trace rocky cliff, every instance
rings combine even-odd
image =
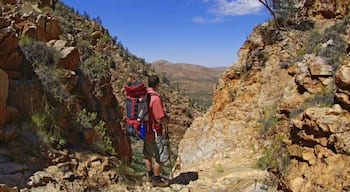
[[[117,39],[110,36],[108,32],[97,19],[90,19],[88,15],[82,15],[60,2],[47,0],[29,1],[5,0],[0,2],[0,167],[0,190],[79,191],[110,190],[127,189],[126,183],[135,181],[133,177],[129,180],[128,175],[136,174],[132,168],[128,167],[136,157],[132,155],[131,143],[124,131],[124,96],[122,91],[128,72],[136,73],[139,79],[144,81],[148,75],[156,73],[145,61],[129,52]],[[197,112],[191,105],[188,98],[180,95],[166,84],[161,84],[161,91],[168,112],[173,119],[173,123],[168,125],[176,130],[171,133],[172,143],[176,146]]]
[[[179,158],[175,168],[176,172],[199,171],[199,180],[190,184],[188,188],[198,191],[291,191],[295,192],[320,191],[350,191],[349,162],[349,135],[350,131],[349,96],[350,61],[348,48],[350,43],[349,34],[350,25],[348,11],[349,2],[345,1],[301,1],[299,7],[299,15],[286,22],[286,31],[277,31],[271,22],[256,26],[241,48],[238,53],[239,58],[222,76],[218,81],[211,108],[204,116],[197,118],[186,132],[179,146]]]

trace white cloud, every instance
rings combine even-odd
[[[257,0],[212,0],[215,4],[210,8],[209,12],[215,15],[222,16],[228,16],[243,15],[254,14],[258,14],[262,8],[262,4]]]
[[[217,23],[225,21],[222,18],[218,17],[211,18],[207,18],[199,16],[196,16],[192,18],[192,21],[195,23],[204,24],[213,23]]]

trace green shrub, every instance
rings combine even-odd
[[[51,95],[61,103],[67,103],[68,107],[72,102],[72,98],[69,92],[67,91],[66,86],[62,83],[63,73],[62,69],[59,67],[57,65],[59,58],[59,52],[52,48],[48,47],[45,43],[28,39],[22,41],[21,47],[27,60],[30,62],[44,89],[45,93]]]
[[[94,54],[94,52],[90,47],[90,45],[88,41],[84,40],[82,39],[84,38],[79,37],[78,40],[76,47],[79,49],[79,52],[81,56],[82,61],[85,61],[86,60]]]
[[[279,41],[281,37],[280,36],[279,31],[272,29],[271,24],[270,24],[266,27],[261,27],[260,26],[259,31],[266,46],[267,45],[271,45]]]
[[[266,139],[270,134],[270,130],[280,123],[276,116],[277,110],[277,108],[273,108],[269,109],[265,109],[262,111],[260,111],[260,119],[259,117],[258,123],[260,123],[262,128],[261,127],[260,134]]]
[[[53,48],[49,48],[44,42],[42,42],[27,38],[28,37],[24,36],[20,42],[21,47],[24,52],[26,59],[30,62],[35,66],[41,66],[39,65],[49,66],[55,66],[57,63],[57,57],[54,57],[58,55],[57,51]]]
[[[109,40],[110,42],[111,38],[107,32],[106,31],[100,39],[99,40],[100,45],[101,44],[106,44]]]
[[[99,140],[97,142],[100,147],[101,147],[110,154],[115,155],[116,153],[113,147],[112,146],[112,138],[108,135],[107,135],[105,126],[105,122],[101,120],[95,126],[95,128],[99,136]]]
[[[36,126],[39,134],[43,140],[42,142],[52,145],[55,149],[60,149],[66,145],[66,141],[62,136],[61,128],[60,127],[58,122],[57,121],[57,115],[56,117],[57,112],[54,107],[48,104],[46,99],[43,99],[45,104],[43,111],[31,114],[31,120]]]
[[[327,29],[326,30],[324,36],[324,41],[329,40],[333,40],[333,45],[323,48],[319,51],[318,55],[321,56],[328,58],[328,60],[331,66],[335,69],[337,68],[339,62],[339,58],[346,54],[347,44],[339,34],[343,34],[345,30],[342,26],[343,25],[337,25],[337,24]]]
[[[312,96],[308,97],[310,98],[305,99],[304,103],[303,103],[297,107],[291,110],[289,117],[291,119],[295,118],[296,116],[308,108],[315,107],[331,107],[334,103],[334,94],[333,89],[329,89],[325,88],[319,93],[317,93]]]
[[[133,161],[132,161],[130,166],[134,171],[139,172],[143,172],[147,171],[145,169],[144,158],[142,150],[142,147],[136,146],[138,147],[134,147],[132,151]]]
[[[314,54],[317,56],[321,56],[327,58],[329,64],[336,70],[339,63],[339,59],[343,56],[347,54],[347,44],[341,36],[346,34],[346,30],[349,23],[349,18],[343,20],[328,28],[322,33],[316,30],[312,33],[306,42],[304,47],[300,50],[297,51],[300,60],[304,54]],[[325,46],[322,45],[326,43],[331,40],[334,42],[332,44]]]
[[[76,122],[80,124],[82,128],[82,129],[87,128],[94,128],[97,132],[99,136],[97,143],[98,147],[104,149],[104,151],[109,153],[110,154],[114,154],[116,153],[113,147],[112,146],[112,138],[106,132],[105,122],[101,120],[97,122],[97,113],[93,112],[88,112],[84,107],[84,109],[77,113],[76,116]]]
[[[283,140],[283,139],[287,136],[282,133],[280,134],[275,135],[270,145],[265,147],[262,155],[258,160],[256,163],[258,167],[264,170],[276,169],[281,174],[285,173],[288,168],[290,160],[290,156],[288,150],[284,147]]]
[[[47,115],[43,113],[34,113],[31,117],[32,122],[40,129],[38,130],[42,130],[45,129],[46,125],[48,124],[47,121]]]
[[[110,76],[109,66],[107,62],[106,62],[101,58],[97,56],[91,56],[83,62],[79,67],[80,70],[89,77],[91,81],[93,81],[97,82],[103,78],[108,76],[109,74]]]

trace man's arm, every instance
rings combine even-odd
[[[160,119],[159,119],[158,123],[163,124],[167,124],[169,122],[169,118],[166,114],[165,116]]]
[[[159,95],[152,95],[151,98],[151,106],[153,113],[155,119],[157,123],[164,124],[168,122],[167,118],[168,119],[164,109],[163,106],[162,102]]]

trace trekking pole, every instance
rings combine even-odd
[[[167,124],[164,124],[166,136],[168,150],[169,156],[168,154],[169,158],[169,169],[170,171],[169,176],[172,180],[173,179],[172,168],[171,154],[170,141],[169,133],[169,129]]]

